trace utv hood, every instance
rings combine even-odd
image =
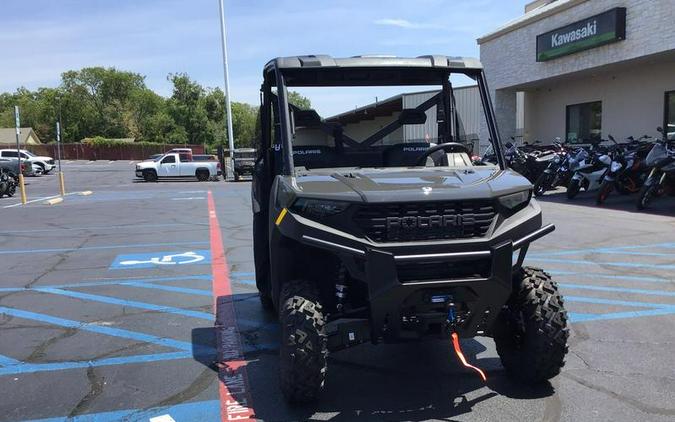
[[[528,180],[512,170],[503,170],[493,167],[473,167],[465,169],[431,168],[409,169],[369,169],[347,170],[342,169],[331,172],[326,169],[304,173],[294,178],[290,184],[297,195],[302,197],[372,203],[383,202],[401,202],[425,200],[446,200],[491,198],[532,188]]]

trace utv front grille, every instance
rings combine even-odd
[[[495,209],[492,201],[463,201],[459,202],[434,202],[375,204],[361,205],[354,213],[354,221],[366,237],[375,242],[398,242],[473,238],[485,236],[495,217]]]
[[[489,278],[491,271],[491,261],[488,259],[478,259],[480,260],[456,261],[413,262],[405,263],[397,263],[396,266],[398,278],[401,283],[417,281],[429,281],[480,278]]]

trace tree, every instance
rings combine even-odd
[[[288,91],[288,102],[296,106],[301,109],[306,110],[311,109],[311,103],[310,99],[306,97],[295,91]]]
[[[204,103],[205,89],[197,83],[191,80],[187,74],[171,74],[168,78],[174,85],[172,97],[168,100],[168,112],[173,118],[176,124],[183,127],[188,137],[188,143],[193,144],[214,144],[213,130],[213,126],[209,124],[208,117]]]
[[[55,123],[60,117],[63,142],[77,142],[86,138],[133,138],[137,140],[164,143],[181,143],[216,145],[227,141],[225,126],[225,95],[221,89],[205,88],[184,73],[170,74],[167,78],[173,85],[172,97],[164,98],[148,88],[142,75],[113,68],[91,67],[63,72],[61,82],[57,88],[40,88],[34,91],[22,87],[11,93],[0,93],[0,127],[14,127],[14,105],[20,106],[22,126],[32,126],[44,143],[55,140]],[[232,102],[232,115],[235,144],[239,147],[251,145],[254,135],[258,108],[244,103]],[[289,93],[294,98],[292,102],[302,107],[310,107],[310,101],[296,93]]]
[[[235,139],[235,147],[251,147],[254,142],[257,111],[257,107],[254,107],[249,104],[234,102],[231,104],[232,112],[232,119],[233,131]]]

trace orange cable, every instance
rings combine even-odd
[[[454,348],[455,352],[463,365],[468,368],[470,368],[478,372],[483,381],[486,382],[487,380],[485,373],[479,368],[468,363],[460,348],[458,335],[455,331],[451,335]]]

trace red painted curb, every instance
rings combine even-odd
[[[213,308],[215,319],[216,338],[218,354],[217,363],[219,370],[219,393],[221,405],[221,421],[255,421],[255,413],[253,408],[248,379],[239,329],[236,322],[236,316],[234,304],[232,300],[232,291],[226,258],[212,193],[208,191],[209,228],[212,266],[212,289],[214,297]]]

